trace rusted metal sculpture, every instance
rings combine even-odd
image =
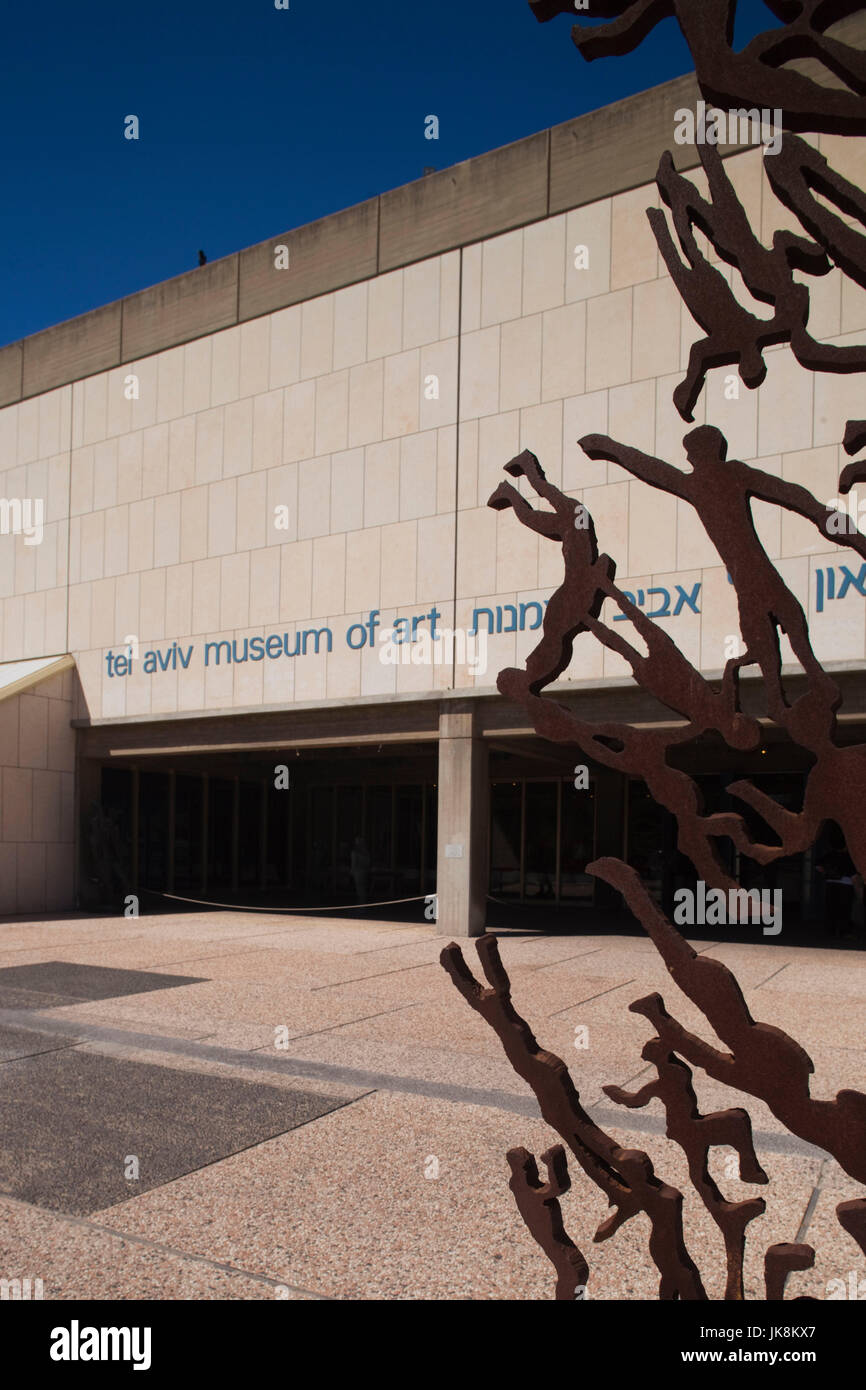
[[[727,442],[719,429],[703,425],[683,437],[690,472],[606,436],[590,435],[579,441],[588,458],[613,461],[633,477],[691,505],[725,566],[737,597],[743,648],[714,683],[695,669],[665,632],[616,585],[616,561],[600,551],[595,525],[586,507],[553,485],[528,450],[504,466],[510,476],[525,479],[545,507],[532,505],[510,481],[501,483],[488,501],[494,509],[512,509],[520,522],[563,548],[564,579],[547,606],[540,640],[522,668],[501,671],[497,688],[526,711],[538,735],[578,747],[598,763],[643,778],[653,798],[676,818],[679,849],[712,888],[737,891],[718,853],[722,838],[760,865],[809,848],[827,819],[837,822],[859,871],[866,877],[866,744],[840,745],[836,737],[841,691],[814,654],[806,614],[765,551],[752,516],[752,499],[783,508],[811,522],[822,536],[866,559],[866,536],[806,489],[727,455]],[[765,378],[764,348],[787,342],[800,364],[813,371],[866,371],[866,348],[822,344],[808,332],[809,290],[793,274],[824,275],[835,266],[866,288],[866,238],[852,222],[866,228],[866,194],[831,168],[825,156],[790,132],[866,133],[866,54],[825,33],[834,23],[866,7],[860,0],[764,0],[782,26],[758,37],[739,54],[732,47],[736,0],[592,0],[591,17],[612,22],[574,31],[575,43],[586,59],[629,52],[664,18],[675,15],[691,49],[702,94],[708,101],[783,108],[785,132],[780,154],[764,156],[769,185],[808,235],[777,231],[768,249],[753,231],[715,148],[701,147],[708,198],[663,155],[657,180],[677,241],[664,211],[650,207],[646,214],[672,278],[705,336],[694,345],[685,379],[673,399],[688,421],[711,368],[735,364],[749,390]],[[701,1115],[693,1085],[693,1068],[767,1104],[793,1134],[831,1154],[852,1178],[866,1185],[866,1094],[846,1088],[826,1102],[809,1094],[813,1063],[803,1048],[779,1027],[752,1019],[736,977],[722,962],[697,954],[650,896],[634,869],[620,860],[604,857],[587,869],[618,891],[655,945],[672,979],[701,1012],[722,1046],[705,1040],[673,1018],[657,992],[630,1005],[656,1028],[642,1055],[656,1074],[634,1094],[616,1085],[603,1088],[611,1100],[631,1110],[661,1100],[670,1137],[685,1152],[691,1184],[723,1236],[727,1261],[726,1299],[743,1299],[743,1262],[748,1225],[766,1209],[763,1197],[728,1200],[709,1172],[709,1151],[723,1145],[737,1152],[742,1182],[768,1183],[754,1149],[749,1113],[739,1107]],[[533,1088],[543,1116],[614,1208],[594,1237],[604,1241],[640,1211],[650,1219],[649,1253],[659,1271],[661,1299],[703,1299],[708,1295],[682,1234],[683,1193],[658,1176],[646,1152],[624,1149],[586,1114],[564,1060],[543,1049],[511,1001],[511,987],[493,935],[476,942],[487,988],[478,983],[454,942],[442,951],[442,964],[464,998],[494,1029],[517,1073]],[[670,760],[675,750],[712,731],[733,751],[754,752],[762,741],[761,724],[741,708],[740,674],[748,666],[760,671],[768,718],[811,758],[802,812],[784,808],[745,778],[730,785],[729,793],[762,816],[778,843],[761,844],[737,812],[705,814],[697,781]],[[682,718],[683,724],[648,730],[613,721],[590,723],[542,692],[570,665],[577,640],[595,639],[625,659],[639,684]],[[523,1148],[510,1150],[511,1188],[526,1225],[557,1270],[556,1298],[574,1299],[589,1278],[587,1262],[565,1231],[559,1199],[570,1187],[565,1148],[557,1144],[542,1155],[549,1179],[542,1184],[534,1157]],[[788,1275],[813,1267],[816,1252],[804,1243],[781,1243],[765,1251],[765,1297],[781,1300]],[[769,320],[747,310],[697,243],[696,227],[741,277],[752,297],[774,309]],[[866,1254],[866,1196],[838,1204],[837,1221]],[[803,673],[796,699],[784,687],[780,633],[786,636]],[[783,65],[802,57],[817,59],[838,81],[830,88]],[[843,446],[852,457],[866,446],[866,419],[845,424]],[[539,21],[574,11],[571,0],[529,0]],[[602,618],[608,600],[642,640],[645,652]],[[866,458],[847,465],[838,477],[840,495],[866,477]]]
[[[860,0],[764,0],[766,7],[785,25],[757,36],[738,54],[732,47],[737,0],[590,0],[591,19],[611,19],[612,23],[583,28],[576,24],[572,32],[573,42],[586,60],[631,53],[662,19],[675,17],[691,52],[703,97],[725,108],[764,107],[784,109],[786,129],[844,134],[866,134],[866,112],[861,98],[866,89],[866,53],[827,35],[828,28],[861,9]],[[793,59],[814,59],[845,86],[833,89],[783,66]],[[530,7],[541,23],[561,14],[575,15],[575,0],[530,0]]]
[[[775,232],[772,249],[767,249],[753,231],[723,167],[723,160],[714,146],[701,145],[700,154],[713,199],[705,200],[690,181],[676,172],[670,153],[663,156],[656,181],[664,201],[671,210],[679,241],[689,264],[685,266],[676,248],[663,211],[650,208],[647,215],[672,278],[693,316],[708,335],[692,346],[686,380],[674,391],[674,401],[683,418],[690,421],[709,369],[737,363],[742,380],[751,390],[760,385],[767,375],[763,349],[788,341],[799,363],[811,371],[856,372],[866,370],[866,346],[837,346],[820,343],[807,330],[811,297],[808,286],[793,279],[794,270],[821,277],[831,270],[831,262],[821,245],[787,231]],[[757,316],[740,304],[721,271],[702,254],[694,235],[694,226],[701,229],[723,260],[737,268],[754,299],[775,306],[771,320]],[[863,239],[818,205],[823,242],[830,247]],[[787,183],[803,207],[803,216],[817,226],[793,176]],[[847,237],[826,224],[837,221]],[[845,195],[833,185],[841,202]],[[780,160],[791,136],[786,136]],[[798,140],[803,151],[811,148]]]

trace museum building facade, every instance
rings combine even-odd
[[[539,639],[546,603],[563,578],[561,548],[487,505],[509,459],[530,448],[554,483],[587,507],[624,588],[705,674],[720,675],[738,627],[735,595],[717,555],[689,506],[583,454],[578,438],[599,431],[682,466],[685,425],[670,400],[699,333],[662,262],[644,210],[660,202],[653,175],[682,110],[699,99],[689,76],[419,180],[0,349],[0,913],[36,913],[142,897],[142,912],[169,894],[210,902],[282,906],[437,898],[439,928],[450,936],[480,931],[491,903],[580,910],[612,904],[611,892],[584,872],[596,854],[626,854],[664,900],[677,876],[674,827],[650,804],[643,784],[590,762],[587,787],[574,788],[578,751],[537,739],[523,711],[495,691],[498,670],[522,664]],[[845,420],[863,414],[858,378],[806,372],[784,346],[767,350],[768,376],[759,393],[733,387],[730,367],[711,372],[694,417],[723,429],[731,455],[835,497]],[[862,738],[866,724],[866,569],[800,517],[755,503],[761,541],[808,613],[816,652],[844,689],[843,737]],[[585,717],[650,725],[678,718],[637,688],[625,660],[584,634],[551,693]],[[723,805],[731,779],[749,774],[785,804],[798,805],[807,766],[768,729],[766,746],[747,757],[707,741],[688,752],[710,806]],[[810,330],[825,342],[858,342],[866,331],[866,295],[835,272],[813,283]],[[763,185],[760,149],[729,150],[725,164],[750,219],[765,241],[780,224],[779,206]],[[799,856],[779,866],[776,880],[804,916],[817,906],[813,857]],[[817,140],[839,170],[862,185],[855,140]],[[696,149],[678,146],[677,167],[695,168]]]

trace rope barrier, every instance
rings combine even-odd
[[[559,907],[570,907],[576,904],[572,902],[559,899],[538,897],[530,900],[510,899],[501,899],[487,893],[486,900],[500,905],[512,907],[521,907],[530,908],[540,904]]]
[[[436,894],[432,893],[362,904],[352,903],[325,906],[267,907],[242,905],[235,903],[218,903],[150,889],[141,889],[141,893],[200,906],[230,911],[256,912],[274,914],[302,914],[318,912],[337,912],[358,910],[383,906],[400,905],[412,902],[425,902]],[[530,908],[540,903],[547,905],[566,907],[575,905],[548,899],[537,899],[526,902],[512,899],[502,899],[487,893],[486,901],[505,906]]]
[[[168,899],[230,911],[257,912],[273,914],[286,913],[337,912],[422,901],[425,901],[434,894],[424,894],[411,897],[360,904],[352,903],[323,907],[319,906],[309,907],[290,907],[286,908],[272,907],[246,906],[237,904],[218,903],[171,894],[157,890],[143,889],[142,892]]]

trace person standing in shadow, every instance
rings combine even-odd
[[[350,860],[350,869],[355,888],[356,899],[359,904],[363,904],[369,901],[370,890],[371,857],[362,836],[355,838]]]

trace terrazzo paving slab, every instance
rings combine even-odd
[[[772,1244],[795,1241],[809,1206],[819,1165],[813,1160],[781,1155],[761,1155],[761,1161],[772,1182],[766,1185],[743,1183],[739,1179],[726,1176],[721,1154],[716,1154],[715,1173],[720,1189],[730,1201],[759,1197],[766,1201],[766,1211],[748,1224],[744,1268],[745,1295],[747,1299],[765,1299],[764,1258],[766,1249]],[[657,1137],[636,1136],[636,1140],[655,1157],[665,1145],[668,1150],[656,1164],[657,1172],[683,1192],[685,1197],[683,1226],[687,1246],[701,1271],[709,1298],[716,1300],[724,1298],[725,1274],[724,1244],[718,1228],[689,1182],[683,1153]]]
[[[786,1289],[786,1297],[793,1298],[802,1295],[832,1301],[866,1301],[866,1258],[859,1246],[839,1224],[834,1210],[839,1202],[862,1194],[851,1179],[839,1190],[823,1181],[805,1235],[805,1241],[815,1249],[816,1255],[814,1268],[791,1277]]]
[[[79,1003],[75,996],[38,992],[21,988],[0,985],[0,1010],[44,1010],[58,1008]]]
[[[289,1038],[334,1027],[390,1009],[406,1009],[413,1001],[397,996],[394,1002],[353,994],[316,995],[307,990],[292,989],[272,981],[206,982],[185,989],[127,999],[95,1002],[75,1010],[76,1019],[106,1020],[144,1030],[158,1023],[165,1027],[176,1022],[202,1033],[218,1033],[222,1027],[245,1025],[275,1037],[277,1029],[287,1028]]]
[[[57,961],[121,969],[178,973],[178,966],[186,966],[191,962],[218,960],[225,956],[250,950],[241,943],[213,943],[205,946],[200,943],[155,942],[142,938],[125,942],[107,941],[67,946],[52,942],[52,955]],[[24,955],[16,955],[14,960],[8,958],[8,963],[16,965],[25,963]],[[33,960],[45,960],[46,950],[31,953]]]
[[[36,947],[43,947],[43,957],[54,947],[67,949],[78,944],[95,944],[108,940],[120,942],[133,940],[143,935],[141,927],[136,924],[132,929],[124,930],[115,919],[100,919],[73,923],[58,923],[45,928],[34,924],[20,931],[11,932],[8,926],[0,923],[0,954],[21,950],[29,951]]]
[[[462,1000],[437,961],[445,940],[423,926],[210,912],[0,925],[0,962],[30,968],[37,963],[159,978],[147,992],[79,995],[56,979],[47,993],[18,981],[6,986],[23,1016],[0,1020],[0,1092],[38,1110],[35,1126],[26,1110],[4,1128],[15,1137],[31,1123],[28,1179],[59,1199],[68,1188],[90,1214],[72,1219],[0,1198],[7,1245],[0,1231],[0,1262],[33,1277],[31,1251],[58,1280],[50,1297],[355,1298],[551,1298],[553,1273],[513,1207],[505,1151],[521,1143],[539,1156],[557,1137],[534,1115],[532,1094],[512,1069],[494,1032]],[[503,933],[499,943],[518,1007],[541,1042],[566,1060],[584,1101],[618,1142],[650,1153],[659,1176],[684,1190],[686,1242],[705,1270],[709,1297],[722,1296],[723,1262],[720,1232],[688,1181],[684,1154],[666,1139],[660,1102],[632,1112],[603,1096],[604,1083],[635,1089],[654,1073],[639,1055],[652,1025],[627,1009],[631,1001],[658,990],[674,1017],[712,1043],[717,1041],[699,1010],[677,989],[648,939],[577,932],[567,937]],[[730,1168],[732,1152],[712,1150],[709,1166],[726,1197],[764,1196],[768,1211],[748,1228],[746,1296],[763,1298],[763,1252],[773,1241],[804,1239],[819,1247],[817,1270],[791,1277],[788,1292],[826,1296],[827,1282],[863,1265],[863,1255],[837,1225],[832,1207],[863,1191],[830,1160],[792,1139],[765,1105],[695,1072],[700,1111],[746,1106],[771,1186],[741,1184]],[[866,1082],[866,1036],[859,1002],[866,984],[866,958],[848,950],[821,951],[758,939],[753,943],[691,942],[697,951],[723,961],[739,977],[754,1017],[783,1027],[806,1046],[817,1064],[811,1092],[818,1097]],[[591,1298],[657,1298],[657,1276],[647,1255],[647,1218],[634,1218],[610,1242],[592,1244],[608,1202],[571,1161],[573,1188],[562,1201],[566,1228],[590,1259]],[[130,1191],[122,1160],[141,1151],[154,1170]],[[246,1108],[213,1098],[208,1087],[267,1093]],[[482,976],[472,940],[458,942],[477,978]],[[293,1063],[327,1068],[325,1080],[295,1074]],[[588,1028],[587,1048],[574,1048],[576,1025]],[[58,1032],[40,1029],[39,1013],[58,1020]],[[287,1027],[287,1048],[275,1047],[275,1026]],[[112,1030],[106,1037],[89,1037],[93,1024]]]
[[[520,1144],[539,1155],[555,1136],[541,1121],[443,1101],[378,1093],[327,1117],[309,1129],[296,1131],[111,1211],[114,1227],[171,1243],[212,1258],[264,1269],[295,1284],[356,1299],[551,1298],[553,1272],[516,1213],[508,1186],[507,1149]],[[591,1262],[591,1298],[657,1298],[657,1275],[647,1255],[648,1220],[641,1215],[628,1223],[613,1240],[594,1246],[592,1236],[607,1212],[607,1201],[572,1162],[573,1188],[562,1201],[566,1228]],[[779,1196],[755,1226],[747,1267],[749,1296],[762,1295],[763,1251],[773,1241],[793,1238],[810,1199],[815,1165],[781,1157],[776,1162]],[[685,1226],[688,1245],[708,1267],[709,1296],[719,1298],[723,1285],[720,1236],[698,1197],[687,1191]],[[663,1177],[687,1190],[684,1156],[663,1138],[622,1131],[622,1143],[651,1150]],[[314,1189],[302,1177],[314,1161],[317,1179]],[[757,1188],[736,1182],[728,1186],[753,1195]],[[351,1185],[351,1209],[340,1197]]]
[[[42,1008],[34,1018],[34,1027],[49,1019],[65,1024],[86,1036],[86,1029],[90,1027],[127,1030],[132,1033],[145,1031],[150,1035],[190,1041],[204,1038],[213,1027],[209,1021],[201,1020],[192,1023],[180,1022],[170,1015],[156,1019],[139,1020],[122,1016],[122,1006],[117,1006],[121,1011],[121,1017],[116,1017],[108,1012],[113,1008],[112,1001],[93,1003],[70,1003],[55,1010]],[[10,1022],[11,1014],[0,1015],[5,1022]]]
[[[4,990],[22,990],[30,993],[76,1000],[99,1000],[201,983],[202,977],[160,974],[136,970],[129,970],[58,960],[24,964],[0,968],[0,999]],[[2,1007],[15,1007],[4,1003]]]
[[[494,1049],[488,1054],[471,1053],[433,1045],[411,1044],[399,1038],[389,1041],[361,1036],[355,1030],[347,1037],[326,1035],[293,1041],[290,1054],[299,1059],[339,1066],[347,1066],[400,1080],[410,1079],[437,1083],[445,1086],[488,1090],[532,1100],[531,1088],[514,1072],[497,1041]],[[630,1084],[636,1075],[647,1068],[638,1055],[607,1058],[602,1063],[575,1065],[570,1055],[565,1057],[584,1105],[600,1103],[613,1107],[601,1090],[605,1084]]]
[[[295,1075],[283,1056],[284,1065],[278,1069],[269,1069],[264,1073],[253,1065],[245,1065],[243,1058],[224,1062],[208,1056],[198,1056],[187,1052],[162,1051],[158,1048],[144,1050],[133,1043],[127,1048],[114,1043],[94,1042],[83,1044],[81,1049],[170,1068],[183,1072],[198,1072],[204,1075],[244,1080],[291,1092],[306,1091],[314,1084],[316,1095],[336,1102],[342,1105],[371,1093],[373,1087],[336,1080],[329,1080],[318,1075],[313,1082],[307,1077]]]
[[[327,954],[350,954],[366,949],[374,950],[380,946],[392,947],[394,924],[367,922],[320,921],[312,925],[298,917],[291,932],[291,946],[296,949],[308,948]],[[433,934],[419,927],[417,931],[419,939],[428,938]],[[411,939],[403,935],[403,940]]]
[[[348,1037],[326,1034],[292,1041],[290,1056],[306,1061],[346,1067],[387,1077],[432,1082],[451,1087],[455,1086],[502,1092],[522,1097],[532,1097],[531,1090],[514,1071],[502,1053],[501,1047],[490,1055],[469,1054],[428,1044],[408,1043],[404,1040],[386,1041],[366,1037],[353,1031]],[[278,1055],[270,1048],[269,1055]]]
[[[297,1091],[174,1070],[73,1048],[4,1063],[0,1091],[0,1191],[36,1205],[80,1216],[128,1198],[131,1187],[144,1191],[266,1138],[304,1124],[342,1103],[308,1091]],[[138,1159],[139,1178],[133,1181],[124,1176],[130,1154]]]
[[[472,1080],[474,1069],[494,1070],[523,1092],[525,1086],[508,1062],[499,1038],[479,1016],[459,999],[463,1011],[454,1022],[449,1006],[421,1005],[346,1024],[340,1028],[291,1039],[290,1053],[339,1063],[340,1058],[351,1059],[351,1064],[404,1075],[419,1075],[467,1085],[480,1084]],[[578,1085],[623,1082],[647,1065],[641,1059],[641,1047],[652,1034],[651,1025],[631,1014],[621,1021],[579,1025],[588,1031],[577,1036],[573,1022],[566,1019],[532,1025],[541,1045],[565,1058]],[[576,1041],[589,1046],[576,1048]]]
[[[817,988],[824,993],[831,993],[840,998],[861,1000],[866,994],[866,961],[856,957],[849,957],[846,962],[826,961],[793,962],[778,977],[776,988],[786,992],[811,995]]]
[[[12,1027],[0,1024],[0,1063],[61,1049],[75,1044],[77,1040],[73,1033],[66,1034],[42,1032],[30,1028]]]
[[[140,962],[114,959],[116,953],[123,950],[123,943],[112,943],[110,947],[104,942],[84,942],[65,944],[53,940],[48,951],[45,945],[30,948],[18,947],[0,948],[0,965],[7,966],[44,962],[47,954],[58,960],[78,960],[84,963],[103,963],[104,957],[109,956],[111,964],[130,964],[136,968]],[[94,953],[97,958],[92,960]]]
[[[840,1089],[866,1090],[866,1049],[813,1045],[809,1049],[809,1054],[815,1066],[815,1070],[810,1080],[810,1094],[813,1098],[833,1100]]]
[[[847,997],[840,999],[832,994],[816,991],[805,997],[801,994],[789,994],[779,990],[766,989],[746,999],[756,1020],[771,1023],[787,1032],[809,1051],[814,1046],[825,1045],[866,1049],[866,1011],[861,1004],[855,1004]]]
[[[238,1263],[315,1291],[362,1299],[547,1297],[550,1283],[547,1265],[515,1210],[508,1189],[504,1149],[528,1135],[542,1143],[547,1127],[509,1114],[421,1099],[376,1094],[340,1113],[355,1120],[334,1125],[332,1115],[306,1130],[285,1136],[163,1189],[113,1209],[110,1215],[114,1228],[168,1242],[216,1260]],[[429,1158],[439,1156],[439,1177],[428,1179]]]
[[[43,1300],[262,1300],[308,1301],[316,1296],[240,1269],[224,1268],[169,1249],[136,1240],[80,1219],[71,1219],[0,1197],[0,1267],[4,1278],[19,1279],[41,1280]]]
[[[381,973],[382,967],[375,964],[377,956],[325,955],[311,951],[297,952],[263,942],[253,947],[236,945],[217,954],[206,954],[203,950],[198,953],[201,962],[206,965],[208,977],[212,980],[266,982],[284,980],[292,987],[312,988],[342,983],[347,977],[364,977],[364,971],[371,976]],[[196,953],[190,953],[193,960]]]

